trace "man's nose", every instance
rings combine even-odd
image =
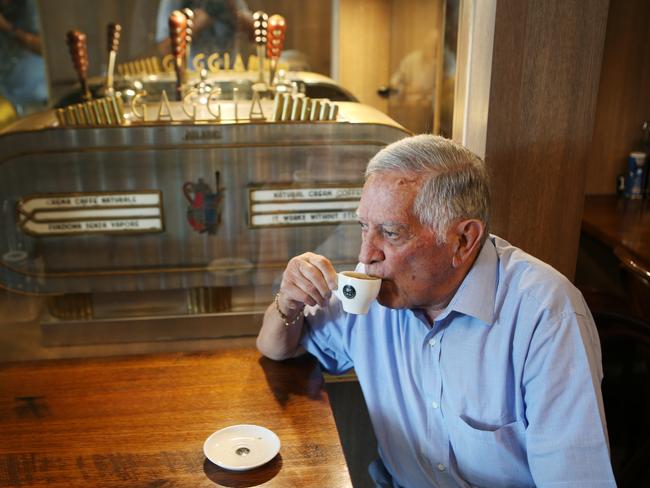
[[[367,264],[371,264],[377,262],[383,261],[385,258],[383,251],[376,245],[374,238],[370,235],[362,236],[362,241],[359,255],[358,259],[360,263]]]

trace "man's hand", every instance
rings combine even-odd
[[[284,272],[280,288],[279,306],[285,315],[295,315],[295,310],[301,310],[306,305],[317,305],[324,306],[330,298],[332,290],[337,288],[337,275],[332,263],[324,256],[309,252],[292,258],[289,262]]]
[[[312,253],[305,253],[290,260],[284,272],[277,303],[272,303],[267,309],[264,316],[262,327],[257,339],[257,348],[267,357],[278,360],[296,356],[302,352],[299,342],[303,325],[303,319],[302,310],[305,305],[325,305],[331,295],[331,290],[337,289],[337,275],[332,263],[325,257]]]

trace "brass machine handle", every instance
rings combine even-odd
[[[107,41],[108,39],[107,46],[109,52],[117,52],[119,46],[119,42],[121,35],[121,31],[122,29],[120,24],[114,23],[109,23],[107,27]]]
[[[88,63],[87,40],[86,34],[78,30],[71,30],[66,34],[66,39],[74,68],[81,86],[82,95],[83,99],[87,101],[92,99],[92,97],[87,83]]]
[[[184,63],[184,70],[186,70],[190,67],[191,46],[193,38],[193,29],[194,13],[192,9],[188,8],[183,8],[182,11],[186,18],[185,40],[186,42],[186,53]]]
[[[106,90],[109,94],[113,92],[114,76],[115,65],[117,53],[119,46],[119,42],[121,35],[121,25],[116,23],[109,23],[107,27],[107,38],[108,60],[106,86]]]
[[[283,48],[285,38],[286,26],[286,21],[281,15],[275,14],[268,18],[268,34],[266,54],[271,60],[271,66],[270,83],[272,84],[274,79],[278,61]]]
[[[182,100],[182,88],[184,81],[184,68],[187,44],[187,18],[185,14],[178,10],[174,10],[169,17],[169,32],[171,43],[171,48],[174,59],[174,66],[176,74],[176,95],[178,101]]]
[[[253,19],[254,39],[256,44],[258,61],[259,65],[258,70],[259,71],[258,82],[263,83],[265,82],[264,77],[264,65],[265,53],[268,37],[268,13],[261,11],[256,11],[253,15]]]
[[[388,98],[392,95],[397,93],[398,91],[394,88],[389,85],[382,85],[384,86],[380,86],[377,90],[377,94],[381,97],[384,98]]]

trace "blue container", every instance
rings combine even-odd
[[[646,162],[647,156],[645,152],[632,152],[628,158],[628,167],[625,179],[625,183],[624,194],[626,198],[637,199],[643,198],[647,168]]]

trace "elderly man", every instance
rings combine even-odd
[[[359,260],[367,273],[382,278],[380,293],[367,315],[346,314],[331,293],[337,286],[336,272],[328,258],[308,252],[289,260],[276,300],[266,312],[257,343],[260,352],[273,359],[291,358],[306,350],[316,356],[326,370],[336,375],[354,367],[362,388],[379,445],[380,462],[371,467],[371,474],[379,486],[405,487],[532,486],[593,487],[615,486],[610,461],[600,386],[602,375],[599,342],[593,319],[579,291],[557,271],[487,231],[489,216],[488,176],[484,163],[467,149],[441,137],[422,135],[401,140],[381,150],[369,163],[358,212],[362,238]]]

